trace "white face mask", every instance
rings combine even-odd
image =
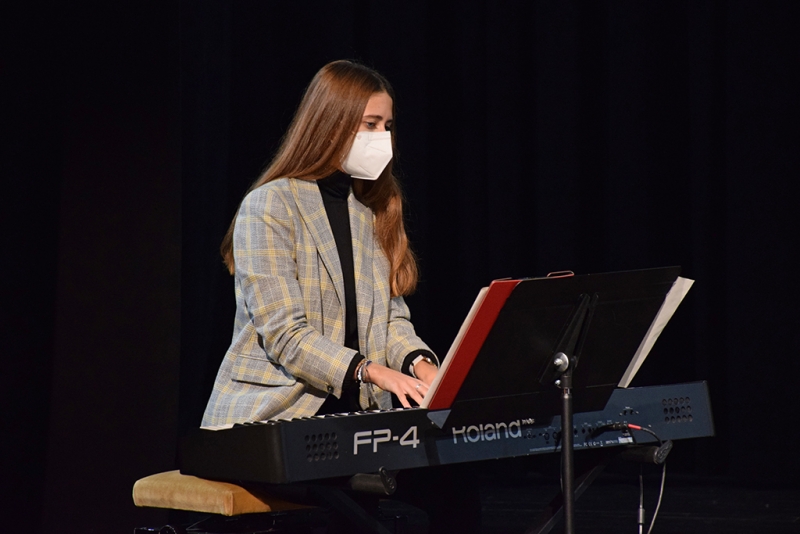
[[[381,132],[364,132],[356,132],[354,141],[349,153],[343,164],[343,171],[355,178],[370,180],[377,180],[392,158],[391,132],[387,131]]]

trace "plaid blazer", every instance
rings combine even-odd
[[[248,421],[308,416],[315,414],[329,393],[340,398],[346,371],[356,351],[344,347],[344,281],[336,246],[319,190],[315,182],[282,177],[259,187],[246,196],[237,215],[234,234],[236,313],[232,343],[221,365],[202,421],[203,427]],[[390,298],[389,263],[374,235],[372,211],[357,200],[351,192],[348,203],[352,240],[360,353],[370,360],[400,370],[405,356],[416,350],[430,350],[415,334],[408,309],[402,297]],[[391,408],[391,395],[375,387],[378,408]],[[360,402],[365,409],[369,404],[363,387]]]

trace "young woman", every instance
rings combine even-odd
[[[220,249],[227,266],[234,276],[237,307],[232,343],[221,366],[203,420],[204,426],[355,411],[367,408],[392,408],[391,393],[405,406],[420,402],[437,372],[438,359],[415,334],[403,297],[415,289],[418,271],[403,226],[401,193],[391,167],[394,150],[392,87],[379,73],[353,62],[335,61],[323,67],[311,82],[275,158],[246,195]],[[396,497],[428,511],[431,532],[477,532],[480,524],[480,498],[469,466],[453,465],[400,472]]]
[[[350,61],[335,61],[324,66],[311,82],[275,158],[246,195],[220,249],[227,267],[235,277],[236,311],[232,343],[221,366],[202,422],[205,426],[353,411],[369,408],[390,408],[392,392],[405,407],[421,401],[437,371],[438,359],[414,332],[403,296],[413,291],[417,282],[417,267],[404,230],[400,187],[392,171],[394,139],[391,129],[394,117],[392,88],[376,71]]]

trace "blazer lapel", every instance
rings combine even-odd
[[[343,310],[345,301],[343,274],[335,242],[318,186],[315,182],[301,179],[290,179],[290,183],[295,196],[300,214],[314,241],[323,263],[328,272],[330,277],[334,284],[336,294]]]
[[[351,191],[348,201],[349,214],[354,260],[354,274],[355,278],[359,341],[361,353],[366,356],[369,352],[367,335],[371,319],[373,304],[373,252],[374,235],[373,214],[371,210],[356,199]]]

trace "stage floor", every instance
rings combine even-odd
[[[755,487],[732,483],[722,479],[703,479],[671,475],[668,470],[664,496],[653,532],[660,534],[712,533],[717,534],[762,533],[800,533],[800,488]],[[550,478],[532,476],[507,483],[487,481],[482,486],[482,534],[520,534],[533,524],[557,487]],[[575,504],[575,527],[577,532],[589,532],[593,534],[637,532],[636,518],[639,500],[638,476],[601,475]],[[650,473],[645,478],[644,504],[646,512],[645,533],[653,512],[658,496],[660,477]],[[562,521],[551,532],[564,532]]]
[[[668,471],[662,504],[653,530],[654,534],[721,534],[800,533],[800,490],[795,483],[784,486],[747,485],[724,479],[672,474]],[[522,534],[537,523],[540,514],[558,490],[559,480],[555,474],[544,475],[520,470],[509,476],[488,475],[485,471],[479,477],[481,504],[480,534]],[[596,534],[636,534],[639,530],[636,522],[639,499],[638,468],[622,473],[603,473],[580,497],[575,506],[575,531]],[[289,515],[271,529],[215,530],[201,529],[193,532],[273,532],[283,534],[339,534],[355,532],[352,526],[327,524],[331,513],[316,508],[307,514]],[[396,500],[382,501],[380,515],[385,527],[400,534],[420,534],[429,531],[424,512]],[[658,497],[660,477],[655,466],[647,466],[644,482],[645,533],[649,525]],[[188,525],[209,516],[173,511],[170,523]],[[557,534],[564,531],[564,523],[561,519],[550,532]],[[511,474],[510,469],[504,469],[503,475]]]

